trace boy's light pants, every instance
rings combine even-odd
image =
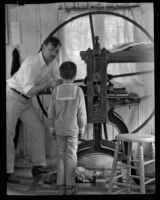
[[[31,134],[30,136],[31,138],[31,143],[32,163],[34,166],[39,165],[44,166],[45,164],[45,132],[44,127],[41,122],[36,112],[31,99],[28,100],[18,94],[17,94],[7,86],[6,91],[6,118],[7,144],[6,148],[7,158],[7,173],[11,173],[14,172],[14,167],[15,151],[14,144],[13,140],[15,135],[15,129],[17,122],[18,118],[20,118],[23,123]]]
[[[78,141],[78,137],[66,136],[61,136],[57,135],[58,153],[57,173],[57,185],[75,186],[75,172],[77,164],[77,155]]]

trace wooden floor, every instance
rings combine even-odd
[[[52,181],[53,182],[46,181],[47,179],[43,177],[38,181],[39,180],[34,180],[32,177],[31,170],[31,166],[29,162],[25,160],[16,163],[15,171],[16,175],[20,178],[21,183],[17,184],[7,183],[7,195],[25,195],[29,196],[50,195],[57,195],[57,192],[56,183]],[[107,195],[108,184],[109,178],[104,171],[104,173],[101,172],[101,176],[97,177],[96,184],[89,183],[77,183],[78,189],[76,195]],[[146,194],[155,194],[155,184],[153,183],[149,185],[146,185]],[[48,166],[52,167],[53,171],[56,170],[56,163],[57,162],[53,161],[46,166]],[[114,191],[118,191],[118,187],[117,189],[115,186]],[[123,194],[128,194],[124,192]]]

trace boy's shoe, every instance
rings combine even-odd
[[[66,187],[66,189],[65,194],[68,195],[75,195],[76,194],[78,190],[77,186],[73,186],[71,187]]]
[[[17,177],[17,176],[14,175],[14,173],[7,173],[7,182],[14,183],[20,183],[20,181]]]
[[[58,195],[65,195],[65,189],[62,189],[58,190],[57,196]]]
[[[57,195],[65,195],[65,186],[61,185],[63,186],[58,186],[58,191]]]

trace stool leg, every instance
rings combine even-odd
[[[110,179],[108,188],[108,192],[109,194],[112,193],[113,181],[116,168],[117,165],[118,155],[120,143],[120,141],[117,141],[116,147],[115,150],[113,162],[112,167]]]
[[[155,159],[155,146],[154,142],[151,143],[152,153],[152,158]]]
[[[126,175],[126,181],[128,184],[128,193],[130,193],[130,179],[131,167],[130,169],[131,161],[131,157],[132,147],[132,143],[130,142],[128,142],[128,146],[127,159]]]
[[[144,173],[144,159],[143,148],[142,143],[139,143],[139,163],[140,177],[140,190],[142,194],[145,194],[145,181],[144,178],[145,180]]]

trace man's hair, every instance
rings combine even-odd
[[[61,47],[61,43],[59,39],[53,36],[48,36],[50,37],[47,37],[44,41],[42,45],[45,44],[43,45],[48,45],[50,42],[52,46],[57,47],[59,44]]]
[[[68,80],[68,79],[70,80],[75,78],[77,72],[77,68],[76,64],[70,61],[65,61],[67,62],[63,62],[60,66],[59,71],[60,69],[60,76],[64,79]]]

